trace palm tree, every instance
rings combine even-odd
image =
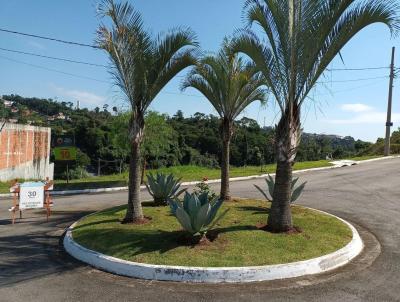
[[[130,134],[131,152],[129,174],[129,191],[128,206],[124,223],[142,223],[144,218],[140,200],[140,146],[143,140],[145,126],[144,115],[151,103],[168,82],[184,69],[196,63],[194,51],[197,47],[196,37],[190,29],[176,29],[162,36],[154,37],[144,29],[141,15],[128,3],[116,3],[112,0],[103,0],[98,8],[101,16],[110,18],[111,26],[101,24],[97,32],[97,45],[108,53],[111,63],[111,73],[115,81],[116,86],[121,90],[125,100],[131,104]]]
[[[265,85],[265,81],[260,72],[255,68],[254,64],[245,63],[237,54],[233,54],[230,48],[229,42],[225,40],[221,50],[216,56],[210,55],[203,57],[188,75],[182,86],[182,90],[191,87],[197,89],[207,98],[218,113],[221,121],[221,136],[223,148],[222,152],[221,171],[221,187],[220,198],[224,200],[230,200],[229,177],[229,168],[230,144],[234,129],[234,121],[243,111],[248,105],[258,100],[264,103],[266,102],[266,90],[261,87]]]
[[[292,170],[301,136],[301,125],[300,120],[301,108],[311,91],[316,85],[318,80],[324,73],[329,65],[342,49],[356,34],[369,25],[376,23],[382,23],[388,26],[392,34],[397,34],[399,27],[399,6],[395,1],[381,0],[247,0],[245,7],[246,17],[250,26],[256,22],[265,38],[262,40],[249,28],[239,31],[236,36],[233,47],[235,51],[247,54],[262,72],[273,95],[281,111],[281,118],[276,127],[276,147],[277,159],[276,180],[271,209],[268,221],[268,225],[271,231],[280,232],[286,231],[292,228],[292,221],[290,205],[290,192],[292,180]]]

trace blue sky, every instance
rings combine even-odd
[[[326,73],[321,85],[311,94],[312,99],[304,106],[303,115],[304,128],[306,132],[344,135],[349,135],[372,142],[384,135],[385,113],[387,105],[388,83],[388,69],[366,71],[339,71]],[[113,88],[110,77],[105,68],[73,64],[16,54],[0,50],[0,94],[17,94],[30,97],[56,98],[60,101],[81,101],[82,105],[92,108],[106,103],[112,106],[126,107],[128,105],[120,102],[117,91]],[[234,30],[243,26],[242,17],[243,0],[137,0],[132,2],[142,13],[147,27],[156,33],[178,26],[190,26],[196,33],[203,49],[213,51],[218,50],[223,37],[232,34]],[[65,0],[61,1],[43,0],[28,1],[24,0],[3,1],[0,13],[0,27],[13,30],[92,44],[95,38],[95,32],[99,22],[96,16],[96,0]],[[344,48],[342,53],[345,65],[338,59],[333,62],[331,68],[355,68],[388,66],[390,62],[391,46],[398,46],[399,38],[391,39],[389,31],[383,25],[375,25],[366,29]],[[108,57],[100,51],[9,34],[0,32],[0,47],[4,48],[103,64],[107,64]],[[197,112],[214,113],[213,109],[199,93],[189,89],[182,94],[179,89],[181,78],[176,78],[164,89],[150,108],[173,115],[180,108],[187,116]],[[269,126],[276,123],[277,110],[272,99],[266,108],[253,103],[243,115],[256,119],[260,124]],[[395,129],[400,126],[400,113],[399,90],[395,81],[393,116]],[[34,67],[39,66],[92,78],[99,81],[74,77]],[[400,47],[396,56],[396,62],[400,61]],[[366,78],[379,78],[372,80],[359,81]],[[357,80],[349,82],[339,81]]]

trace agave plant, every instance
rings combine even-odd
[[[271,175],[267,175],[269,176],[265,179],[267,184],[268,192],[268,193],[261,189],[258,185],[254,185],[268,201],[272,202],[272,199],[275,186],[275,182],[274,178],[271,177]],[[296,183],[298,182],[299,178],[296,178],[292,180],[291,187],[291,192],[290,203],[294,203],[300,196],[305,187],[305,186],[307,182],[305,182],[295,188]],[[269,197],[268,195],[269,192]]]
[[[199,195],[193,193],[191,194],[186,192],[182,203],[177,199],[170,200],[169,203],[173,214],[185,230],[193,235],[200,235],[204,237],[208,230],[212,229],[227,212],[227,210],[216,219],[215,218],[223,202],[223,200],[216,197],[210,200],[207,193],[203,193]]]
[[[167,205],[169,199],[175,198],[182,194],[186,189],[181,189],[183,190],[178,191],[181,185],[180,182],[181,178],[177,179],[174,178],[173,174],[166,175],[161,173],[157,173],[155,177],[152,173],[147,175],[147,181],[146,186],[150,194],[153,198],[156,205]]]

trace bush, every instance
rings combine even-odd
[[[201,182],[195,185],[195,187],[193,191],[193,193],[199,196],[206,193],[209,199],[213,199],[217,197],[217,194],[212,190],[207,182],[208,180],[207,178],[203,178]]]
[[[69,178],[70,180],[75,179],[79,179],[86,178],[90,176],[86,169],[82,167],[76,167],[72,169],[69,169]],[[59,178],[63,180],[67,180],[68,177],[67,172],[66,170],[59,174]]]
[[[210,168],[219,168],[219,163],[216,157],[207,153],[203,155],[197,150],[192,148],[188,148],[187,151],[186,158],[187,164]]]

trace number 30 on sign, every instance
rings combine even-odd
[[[75,161],[76,159],[77,152],[75,147],[58,147],[54,148],[54,156],[56,161]]]
[[[20,189],[20,200],[19,207],[21,210],[26,209],[32,209],[43,208],[44,204],[44,183],[40,182],[31,182],[29,183],[25,183],[21,184]]]

